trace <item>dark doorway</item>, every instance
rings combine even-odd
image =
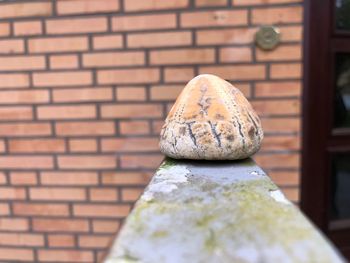
[[[303,141],[301,191],[301,208],[326,234],[336,245],[346,257],[350,259],[350,0],[306,0],[305,5],[304,85],[303,104]]]

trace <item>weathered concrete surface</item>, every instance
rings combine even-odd
[[[318,263],[345,262],[328,242],[310,223],[294,205],[290,203],[258,166],[252,160],[223,162],[182,162],[168,159],[162,165],[153,178],[150,184],[127,219],[105,262],[142,262],[146,263],[165,262],[173,263],[192,262],[299,262]]]

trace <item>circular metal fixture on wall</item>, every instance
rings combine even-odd
[[[272,50],[276,48],[280,42],[280,30],[277,28],[273,26],[261,26],[255,35],[255,42],[258,47],[264,50]]]

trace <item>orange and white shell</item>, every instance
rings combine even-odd
[[[167,156],[178,159],[232,160],[248,158],[259,150],[263,136],[263,132],[260,120],[250,104],[241,92],[228,82],[214,75],[206,74],[202,74],[192,79],[185,87],[177,99],[166,119],[160,135],[160,149]]]

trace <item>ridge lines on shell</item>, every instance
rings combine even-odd
[[[167,156],[178,159],[232,160],[246,158],[257,152],[260,148],[263,135],[260,119],[248,101],[240,91],[228,82],[214,75],[206,74],[197,76],[188,82],[176,101],[169,113],[162,128],[160,139],[160,149]]]

